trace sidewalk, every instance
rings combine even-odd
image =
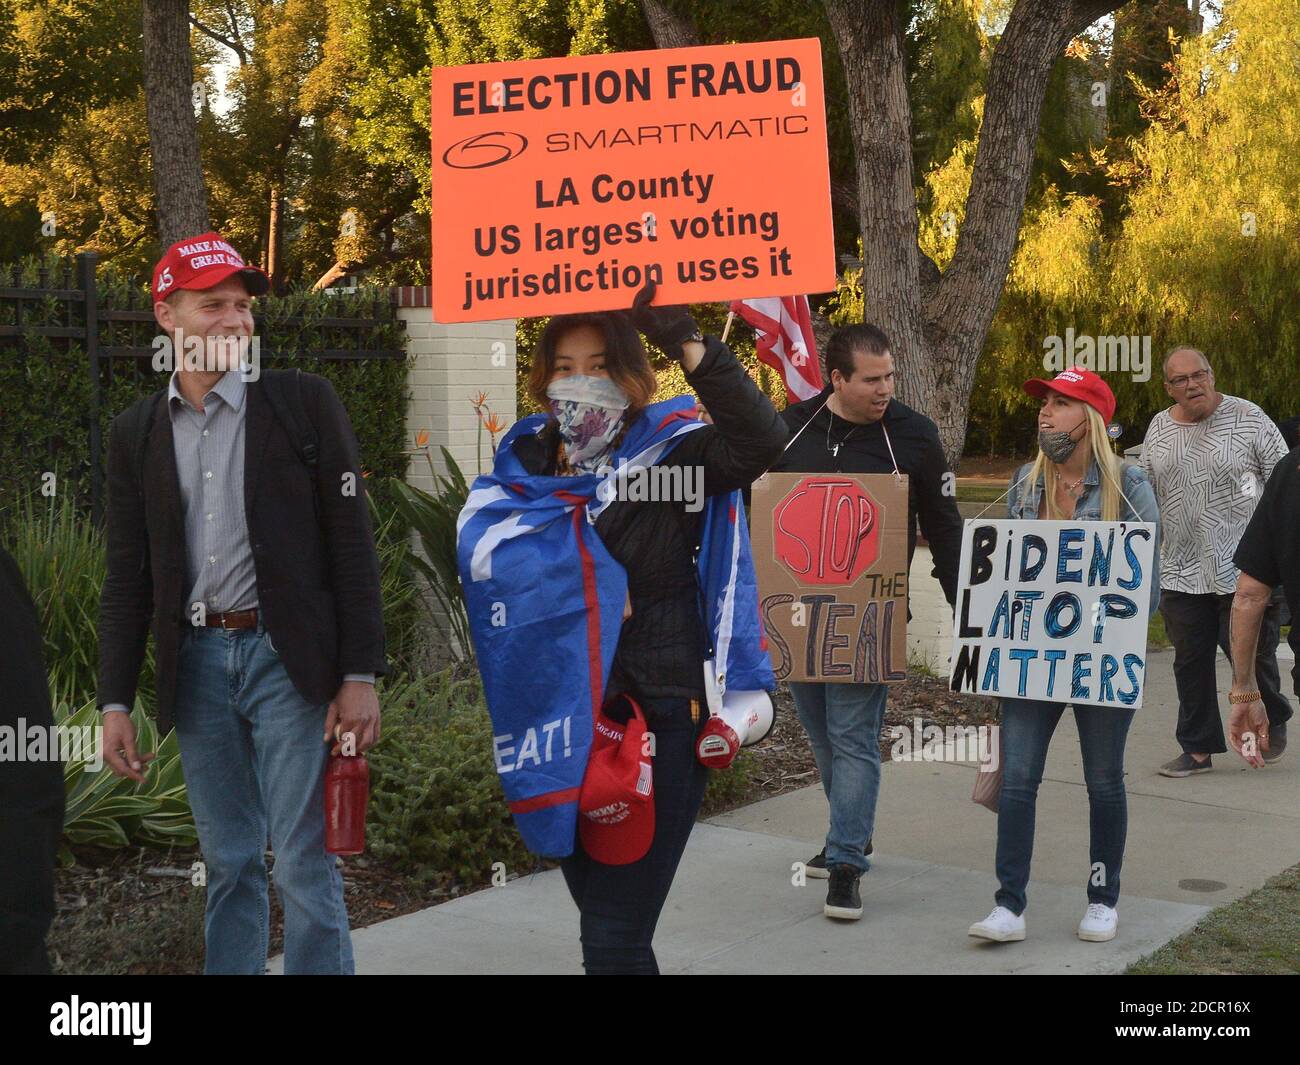
[[[875,830],[876,857],[862,884],[864,919],[834,923],[821,914],[826,881],[792,886],[791,865],[816,853],[825,831],[826,808],[820,787],[811,787],[757,803],[696,826],[660,922],[654,946],[665,973],[1116,973],[1196,923],[1209,909],[1246,894],[1300,859],[1300,755],[1291,752],[1276,766],[1249,772],[1235,755],[1216,756],[1214,773],[1182,780],[1160,778],[1155,768],[1177,753],[1171,651],[1151,654],[1144,707],[1136,715],[1127,748],[1130,827],[1124,869],[1119,938],[1108,944],[1084,944],[1073,934],[1086,904],[1088,810],[1073,716],[1062,717],[1040,793],[1026,942],[996,946],[968,938],[966,928],[992,908],[995,815],[969,802],[974,767],[950,762],[885,763]],[[578,917],[557,869],[353,932],[358,973],[580,973]],[[1220,692],[1228,690],[1228,669],[1219,658]]]

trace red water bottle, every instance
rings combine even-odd
[[[336,855],[355,855],[364,852],[366,809],[369,786],[368,762],[363,754],[354,756],[332,755],[325,776],[325,843],[327,852]]]

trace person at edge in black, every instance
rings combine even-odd
[[[825,363],[830,383],[820,395],[785,408],[782,414],[792,434],[791,444],[773,469],[783,472],[899,473],[908,477],[908,566],[917,545],[917,520],[934,556],[934,570],[950,608],[955,599],[963,524],[955,502],[954,482],[933,421],[894,398],[895,372],[888,337],[872,324],[838,328],[826,346]],[[830,806],[829,828],[823,850],[805,864],[807,876],[830,879],[824,912],[827,917],[851,920],[862,917],[859,878],[870,867],[871,841],[880,780],[879,742],[889,687],[884,684],[791,682],[790,686],[800,720],[807,732]]]
[[[655,928],[703,798],[708,770],[696,760],[695,741],[709,716],[703,679],[708,640],[699,605],[695,558],[701,510],[691,513],[682,500],[640,501],[618,499],[605,508],[594,526],[608,552],[627,572],[628,602],[606,693],[628,692],[641,706],[655,738],[654,769],[655,836],[645,856],[629,865],[607,865],[588,856],[577,839],[574,853],[560,862],[570,893],[579,909],[583,964],[587,974],[659,974],[652,943]],[[658,384],[637,329],[667,355],[682,362],[686,380],[712,416],[713,424],[685,435],[668,455],[665,465],[702,467],[704,495],[722,494],[750,484],[780,453],[789,433],[776,411],[719,338],[703,337],[686,307],[649,307],[655,288],[653,282],[638,294],[632,311],[553,316],[540,337],[529,379],[529,393],[543,410],[553,409],[547,388],[560,380],[583,377],[612,382],[628,400],[622,424],[629,428],[652,399]],[[532,473],[553,476],[577,471],[566,451],[557,420],[534,437],[520,440],[515,453]],[[583,466],[601,463],[603,457],[583,450]],[[604,455],[615,452],[624,432],[615,432]]]
[[[1231,610],[1231,637],[1233,676],[1230,694],[1229,744],[1255,769],[1279,760],[1287,745],[1286,722],[1270,724],[1255,670],[1255,653],[1273,588],[1281,584],[1292,619],[1300,617],[1300,449],[1294,449],[1274,467],[1232,560],[1240,571]],[[1293,620],[1288,639],[1297,660],[1291,674],[1296,694],[1300,696],[1300,627]]]
[[[54,869],[63,826],[65,800],[62,762],[55,742],[49,687],[42,657],[42,640],[37,612],[17,564],[9,552],[0,547],[0,614],[5,620],[5,639],[0,642],[0,688],[6,697],[0,702],[0,727],[17,735],[19,744],[39,730],[47,733],[46,758],[0,758],[0,975],[50,975],[51,969],[44,939],[55,913]]]

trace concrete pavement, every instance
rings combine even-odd
[[[833,923],[821,914],[826,882],[792,885],[792,864],[817,852],[826,828],[826,801],[816,785],[722,815],[696,827],[662,916],[655,944],[662,971],[678,973],[1115,973],[1192,926],[1211,908],[1246,894],[1300,858],[1300,756],[1291,752],[1278,765],[1252,772],[1235,755],[1217,756],[1215,772],[1182,780],[1162,778],[1155,769],[1177,753],[1171,651],[1151,654],[1144,707],[1135,716],[1127,750],[1130,823],[1117,939],[1109,944],[1084,944],[1073,935],[1086,903],[1088,809],[1073,715],[1064,714],[1050,752],[1040,798],[1025,943],[997,945],[971,940],[965,930],[992,908],[996,816],[969,801],[975,768],[958,762],[886,762],[875,829],[876,857],[863,882],[864,919]],[[580,973],[577,915],[558,871],[549,871],[353,932],[360,973]],[[1227,691],[1227,664],[1219,659],[1220,691]]]

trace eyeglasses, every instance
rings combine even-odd
[[[1168,385],[1177,390],[1181,390],[1187,387],[1189,383],[1201,384],[1205,382],[1210,375],[1211,371],[1203,369],[1191,374],[1178,376],[1174,378],[1166,379]]]

